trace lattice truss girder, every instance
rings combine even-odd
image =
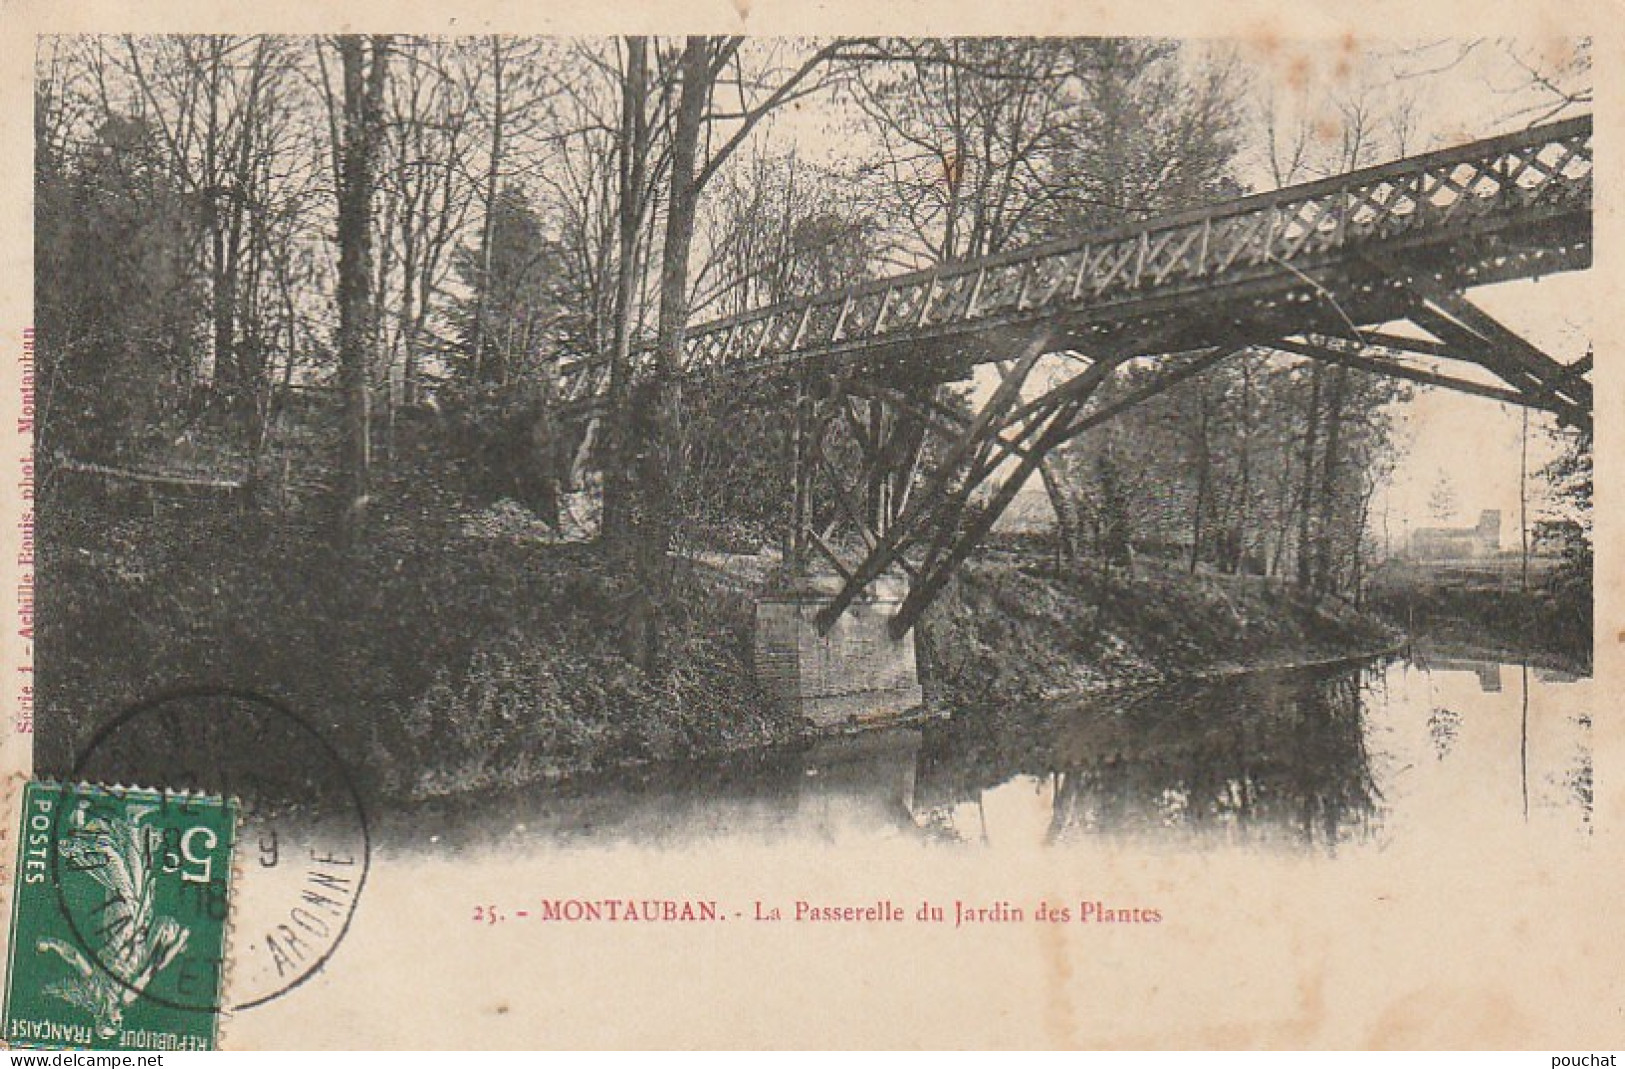
[[[1447,288],[1568,269],[1588,264],[1593,180],[1591,119],[1582,117],[1193,211],[1162,216],[1119,230],[868,282],[692,327],[686,334],[682,372],[690,376],[787,373],[808,361],[866,354],[919,354],[932,339],[956,345],[984,331],[1083,317],[1099,322],[1127,322],[1172,304],[1231,298],[1233,289],[1290,286],[1293,277],[1382,256],[1436,269]],[[566,404],[591,406],[607,387],[607,363],[596,357],[570,361],[561,373],[559,395]]]

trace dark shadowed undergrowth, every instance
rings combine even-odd
[[[302,520],[193,502],[111,502],[69,485],[51,487],[40,519],[37,766],[46,773],[64,774],[96,725],[134,703],[171,689],[209,684],[251,689],[281,700],[314,724],[353,764],[367,794],[379,799],[419,797],[523,784],[616,764],[682,759],[786,743],[805,735],[809,725],[768,699],[751,676],[752,576],[677,557],[659,671],[648,675],[620,656],[623,590],[593,545],[550,543],[522,530],[491,529],[479,507],[420,483],[389,486],[376,496],[365,545],[343,552],[330,547],[313,512]],[[1379,626],[1335,603],[1316,604],[1258,581],[1146,571],[1103,577],[974,563],[929,614],[920,634],[921,665],[933,703],[951,709],[1163,680],[1179,674],[1365,652],[1390,638]]]
[[[747,594],[702,580],[677,561],[661,671],[647,676],[618,654],[622,591],[594,547],[490,536],[470,522],[476,511],[462,502],[424,491],[381,495],[366,545],[345,553],[331,548],[315,526],[191,504],[117,510],[59,493],[41,513],[38,764],[45,771],[65,772],[94,727],[124,707],[167,690],[200,685],[248,688],[281,700],[313,722],[353,763],[370,794],[412,796],[519,782],[630,760],[679,758],[783,741],[803,727],[764,698],[748,672],[751,602]]]

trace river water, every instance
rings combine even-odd
[[[374,839],[382,854],[524,852],[527,845],[680,848],[715,845],[825,846],[902,840],[973,849],[1115,843],[1135,848],[1344,852],[1384,848],[1405,839],[1512,833],[1520,824],[1561,836],[1586,836],[1591,822],[1590,680],[1552,669],[1458,655],[1413,653],[1405,657],[1323,668],[1256,672],[1218,680],[1024,707],[967,712],[948,720],[827,738],[804,748],[714,762],[650,767],[507,793],[423,804],[385,818]]]
[[[1525,977],[1575,975],[1575,986],[1528,1004],[1526,1019],[1550,1047],[1608,1013],[1591,972],[1571,966],[1607,943],[1587,881],[1553,877],[1590,852],[1590,681],[1510,662],[1422,656],[1328,669],[1257,673],[1224,681],[1005,710],[824,740],[797,751],[631,770],[559,785],[427,803],[374,815],[370,875],[343,944],[311,982],[231,1020],[232,1045],[431,1046],[820,1046],[836,1022],[968,1045],[1145,1045],[1187,1038],[1191,1045],[1463,1045],[1526,1003],[1462,986],[1464,976],[1503,976],[1525,1000]],[[716,904],[718,924],[549,923],[546,902],[655,899]],[[291,916],[274,894],[242,895],[261,874],[247,863],[234,907],[234,995],[252,979],[253,950]],[[794,923],[801,900],[843,907],[893,902],[909,923]],[[1083,924],[1084,903],[1156,911],[1157,923]],[[960,906],[1000,907],[1027,909],[1022,922],[960,924]],[[1081,923],[1037,923],[1039,902],[1069,904]],[[1561,868],[1518,862],[1531,844],[1554,849]]]

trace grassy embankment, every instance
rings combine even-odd
[[[523,783],[615,763],[688,757],[786,742],[804,733],[804,725],[766,699],[750,676],[752,581],[748,569],[677,562],[678,605],[666,622],[665,673],[648,677],[619,656],[617,586],[591,546],[546,544],[535,524],[421,490],[380,496],[365,546],[342,554],[304,527],[256,513],[187,505],[115,510],[93,497],[58,492],[41,512],[38,760],[41,771],[63,773],[95,725],[122,708],[169,688],[213,684],[259,689],[304,713],[354,762],[374,797],[420,796]],[[1137,575],[1056,576],[1008,564],[971,565],[921,627],[921,657],[931,700],[951,707],[1153,682],[1184,674],[1343,656],[1387,646],[1393,637],[1368,619],[1326,602],[1318,606],[1257,581],[1141,570]]]
[[[1141,563],[1133,572],[1068,574],[1004,564],[970,567],[928,617],[920,645],[930,693],[953,705],[1022,701],[1118,687],[1346,659],[1389,651],[1401,641],[1397,632],[1333,598],[1311,599],[1280,583],[1249,576],[1224,576]]]
[[[1401,628],[1415,641],[1515,660],[1525,659],[1585,675],[1593,668],[1590,576],[1547,564],[1531,572],[1527,588],[1513,569],[1430,566],[1391,562],[1374,573],[1367,596],[1371,609]]]

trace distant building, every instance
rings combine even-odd
[[[1431,561],[1472,560],[1493,557],[1499,553],[1501,514],[1498,509],[1482,510],[1476,526],[1461,528],[1420,528],[1413,531],[1410,536],[1409,555],[1412,559]]]

